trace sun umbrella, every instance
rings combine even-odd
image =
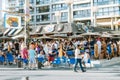
[[[86,33],[80,34],[83,36],[99,36],[101,34],[97,33],[88,32]]]
[[[68,37],[73,39],[74,38],[82,38],[84,36],[78,35],[71,35],[73,36],[70,36]]]
[[[13,39],[17,39],[24,38],[26,36],[23,34],[19,34],[21,35],[17,35],[13,37],[11,38]]]
[[[0,39],[11,39],[11,37],[5,36],[1,36]]]
[[[107,38],[111,38],[112,36],[107,34],[103,34],[99,37]]]
[[[111,36],[120,36],[120,34],[114,33],[116,34],[111,34]]]
[[[35,38],[36,39],[53,39],[51,37],[47,36],[43,36]]]
[[[52,35],[49,37],[54,38],[68,38],[68,36],[66,35],[56,34],[58,35]]]

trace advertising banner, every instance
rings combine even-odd
[[[17,16],[6,14],[4,16],[4,27],[7,28],[20,28],[21,26],[21,17],[19,16]]]

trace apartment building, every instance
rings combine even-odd
[[[118,23],[120,15],[120,0],[72,0],[68,0],[73,2],[68,5],[68,3],[66,3],[66,0],[29,0],[33,8],[30,13],[31,15],[31,19],[30,24],[33,25],[37,26],[38,25],[55,24],[57,23],[56,16],[56,12],[59,12],[59,22],[62,23],[67,23],[68,21],[69,15],[71,16],[71,22],[81,22],[87,25],[99,26],[107,28],[111,28],[113,30],[119,30],[120,28],[119,24]],[[19,8],[19,13],[24,13],[24,0],[8,0],[8,4],[7,8],[11,8],[15,7]],[[70,11],[69,13],[70,8],[71,8],[71,13]],[[24,18],[21,20],[24,21]],[[69,7],[69,5],[72,6],[70,7]],[[72,14],[68,14],[70,13]]]
[[[2,10],[2,3],[0,3],[0,10]],[[0,20],[2,17],[2,12],[0,12]]]

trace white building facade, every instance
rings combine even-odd
[[[117,22],[119,20],[120,14],[120,0],[73,0],[73,3],[71,3],[71,14],[72,20],[70,21],[77,22],[81,22],[87,25],[99,26],[113,29],[114,30],[120,30],[120,28]],[[69,11],[68,6],[65,2],[65,0],[29,0],[32,5],[33,8],[31,12],[30,13],[31,15],[31,19],[30,24],[35,26],[40,25],[52,24],[56,24],[57,22],[55,14],[57,10],[58,11],[60,12],[59,16],[60,16],[59,22],[62,23],[67,23],[68,21],[68,13]],[[24,13],[24,0],[8,0],[6,8],[10,8],[17,7],[17,9],[19,5],[19,13]],[[21,20],[24,22],[24,19]]]

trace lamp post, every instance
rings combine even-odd
[[[114,17],[114,13],[112,13],[110,14],[111,18],[111,30],[115,29],[114,28],[114,23],[112,22],[114,22],[113,18],[114,19],[113,15]]]
[[[27,35],[26,30],[27,32],[26,27],[27,29],[27,24],[30,19],[30,7],[29,0],[25,0],[24,8],[25,16],[25,22],[24,31],[25,35],[24,40],[25,45],[26,45]]]
[[[72,12],[72,8],[71,7],[74,1],[75,0],[65,0],[65,2],[68,6],[68,23],[71,23],[72,21],[72,14],[71,16]]]
[[[93,19],[93,26],[96,27],[96,14],[98,9],[95,5],[94,7],[92,7]]]

